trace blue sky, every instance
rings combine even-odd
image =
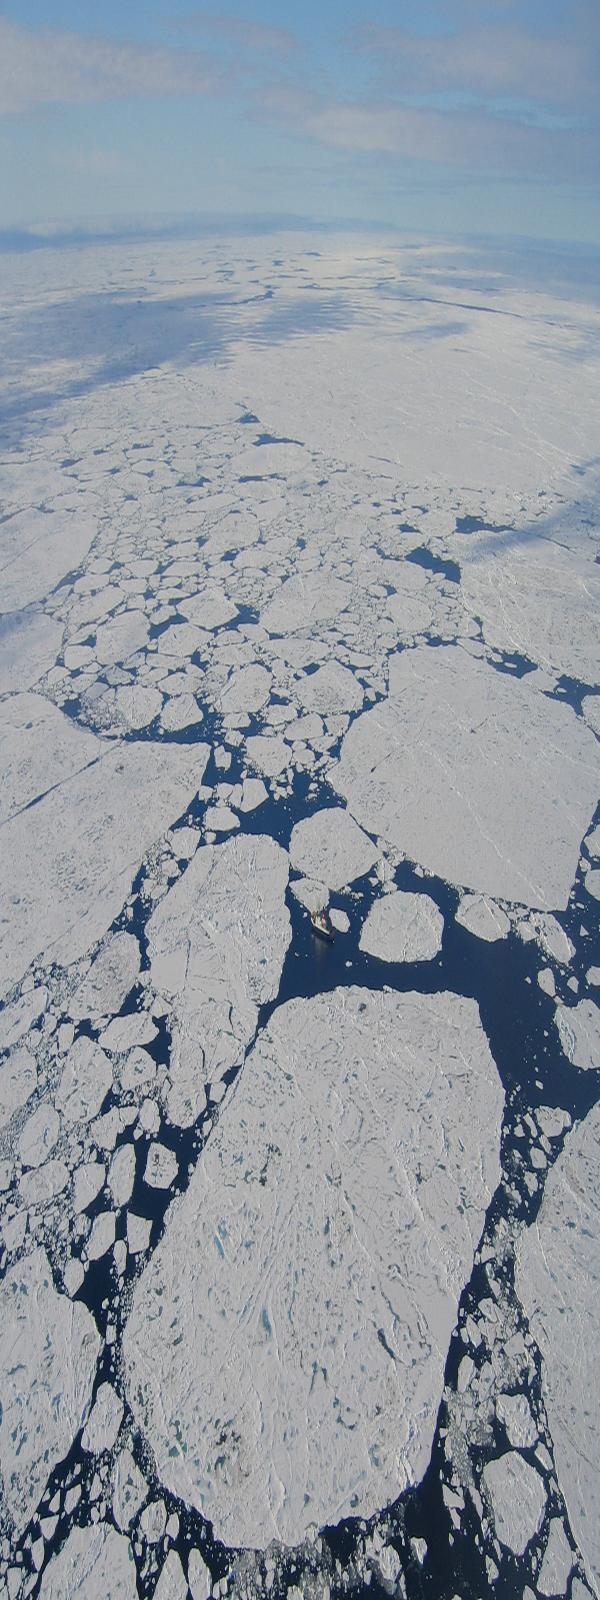
[[[0,228],[29,223],[190,215],[264,215],[390,223],[410,231],[535,236],[600,243],[600,5],[597,0],[391,0],[235,0],[232,6],[105,0],[101,8],[87,0],[0,0]]]

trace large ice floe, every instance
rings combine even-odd
[[[344,739],[340,761],[331,780],[359,822],[443,878],[485,894],[548,909],[566,907],[577,864],[581,837],[588,827],[596,804],[600,767],[597,743],[567,707],[549,700],[457,648],[431,648],[425,645],[394,658],[390,664],[389,699],[354,722]]]
[[[100,1340],[93,1318],[83,1304],[74,1305],[55,1290],[47,1256],[39,1248],[10,1270],[0,1290],[0,1373],[2,1396],[2,1412],[0,1424],[0,1459],[7,1507],[18,1530],[24,1527],[37,1504],[51,1467],[66,1454],[84,1419],[90,1400]]]
[[[352,989],[281,1006],[259,1037],[240,1082],[191,1180],[186,1196],[172,1208],[165,1236],[137,1286],[123,1344],[129,1400],[155,1457],[161,1478],[175,1493],[203,1511],[228,1543],[265,1547],[274,1539],[295,1545],[311,1527],[356,1512],[367,1515],[422,1475],[430,1454],[449,1338],[489,1200],[497,1181],[502,1089],[474,1003],[451,994],[402,996]]]
[[[0,894],[0,993],[21,978],[34,957],[43,955],[46,960],[72,961],[96,943],[119,912],[145,851],[195,794],[202,779],[209,751],[203,745],[163,747],[147,744],[108,744],[80,729],[38,697],[28,696],[7,702],[2,719],[8,746],[8,763],[3,772],[8,794],[1,830],[4,866]]]
[[[542,1356],[542,1388],[553,1442],[559,1482],[574,1533],[593,1581],[600,1586],[600,1448],[596,1400],[600,1384],[600,1106],[596,1105],[570,1136],[547,1181],[537,1222],[521,1237],[517,1258],[516,1288]]]
[[[128,1541],[107,1524],[99,1523],[86,1528],[75,1528],[58,1554],[50,1562],[43,1578],[40,1593],[44,1600],[88,1600],[134,1600],[138,1593],[135,1570]]]

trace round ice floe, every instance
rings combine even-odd
[[[295,686],[295,698],[302,707],[326,715],[362,709],[364,697],[363,687],[352,672],[337,662],[327,662],[313,673],[304,675]]]
[[[115,691],[115,705],[117,713],[129,729],[136,730],[149,726],[160,713],[162,706],[162,695],[153,687],[135,684],[119,688]]]
[[[389,700],[356,720],[344,738],[340,762],[330,775],[333,785],[347,800],[355,816],[372,833],[380,835],[444,879],[499,898],[542,908],[566,907],[577,866],[580,843],[596,806],[600,757],[597,742],[567,706],[553,701],[455,647],[433,648],[425,645],[390,658]]]
[[[497,1182],[503,1093],[474,1002],[449,994],[423,996],[352,989],[286,1004],[276,1011],[249,1058],[234,1098],[230,1099],[182,1200],[174,1203],[164,1238],[136,1287],[124,1343],[129,1401],[148,1438],[162,1481],[214,1522],[217,1536],[231,1543],[264,1548],[275,1538],[291,1545],[301,1540],[309,1527],[354,1513],[368,1515],[421,1476],[428,1462],[442,1388],[448,1342],[489,1199]]]
[[[510,1451],[485,1465],[483,1476],[491,1501],[498,1540],[519,1556],[525,1551],[527,1545],[541,1527],[546,1504],[546,1493],[543,1481],[539,1473],[514,1451]]]
[[[568,1509],[571,1527],[590,1571],[600,1585],[600,1436],[597,1424],[597,1397],[600,1387],[600,1109],[598,1104],[568,1137],[563,1151],[548,1177],[537,1222],[522,1235],[517,1257],[516,1288],[542,1356],[542,1389],[552,1437],[559,1483]]]
[[[327,885],[329,889],[336,890],[364,875],[378,858],[378,851],[366,834],[361,830],[347,811],[339,806],[318,811],[294,827],[290,843],[290,858],[293,867],[307,877]]]
[[[434,902],[426,894],[416,894],[397,891],[384,896],[373,905],[364,923],[360,938],[360,947],[364,952],[381,960],[393,962],[409,962],[433,959],[441,948],[444,923],[442,915]]]
[[[104,1600],[107,1595],[112,1600],[134,1600],[138,1593],[134,1563],[128,1541],[107,1524],[97,1524],[84,1528],[75,1527],[57,1556],[53,1557],[44,1575],[40,1593],[43,1600],[79,1600]]]

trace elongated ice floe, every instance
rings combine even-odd
[[[573,1531],[595,1584],[600,1584],[600,1447],[596,1400],[600,1385],[600,1107],[595,1105],[584,1121],[569,1135],[563,1151],[549,1175],[537,1221],[521,1238],[517,1258],[516,1287],[542,1355],[542,1387],[554,1448],[558,1476]]]
[[[33,751],[43,770],[42,799],[5,822],[0,831],[4,866],[0,896],[0,994],[22,976],[35,956],[68,962],[84,954],[103,935],[120,910],[146,849],[183,810],[200,785],[208,756],[207,746],[178,744],[158,747],[149,743],[110,744],[75,729],[62,715],[60,721],[81,746],[83,762],[74,750],[66,776],[63,749],[57,748],[54,726],[20,724],[15,760],[25,771]]]
[[[568,707],[551,700],[457,648],[421,647],[391,658],[389,700],[356,720],[345,736],[339,764],[330,779],[359,822],[444,879],[483,893],[545,909],[566,907],[577,866],[580,842],[596,807],[600,761],[597,743]]]
[[[171,1089],[168,1103],[171,1120],[184,1127],[195,1121],[205,1103],[205,1083],[217,1083],[228,1069],[240,1062],[256,1028],[259,1005],[275,997],[290,936],[290,917],[284,902],[289,867],[286,853],[269,836],[236,836],[223,845],[200,848],[177,884],[171,889],[150,919],[148,930],[150,969],[154,985],[173,1007],[173,1040],[170,1063]]]
[[[444,921],[438,907],[428,895],[393,891],[375,902],[368,914],[361,932],[360,949],[381,960],[396,962],[431,960],[441,949]]]
[[[2,1393],[2,1415],[0,1423],[0,1458],[6,1501],[17,1528],[25,1526],[38,1501],[53,1465],[65,1455],[83,1422],[91,1394],[100,1341],[94,1321],[86,1307],[56,1293],[46,1253],[40,1248],[10,1269],[0,1290],[0,1386]]]
[[[262,1549],[274,1538],[293,1546],[310,1527],[353,1513],[368,1515],[421,1476],[428,1462],[441,1392],[448,1343],[491,1193],[497,1183],[503,1092],[474,1003],[451,994],[419,996],[351,989],[282,1005],[263,1032],[182,1200],[173,1205],[165,1237],[137,1286],[123,1344],[129,1400],[150,1444],[163,1482],[210,1518],[220,1539]]]

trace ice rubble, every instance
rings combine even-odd
[[[598,1395],[600,1338],[600,1254],[598,1245],[600,1145],[600,1107],[595,1105],[583,1122],[568,1135],[565,1147],[548,1176],[537,1222],[520,1238],[517,1254],[516,1288],[542,1355],[542,1387],[552,1438],[560,1487],[567,1506],[572,1530],[596,1585],[600,1580],[600,1446],[594,1397]]]
[[[393,891],[374,902],[368,914],[360,934],[360,949],[381,960],[396,962],[429,961],[441,950],[444,919],[434,901],[428,895]]]
[[[74,760],[66,776],[63,746],[56,747],[56,733],[53,724],[42,737],[43,720],[32,729],[21,723],[15,760],[24,771],[32,758],[45,770],[42,798],[3,824],[2,841],[5,865],[0,896],[0,993],[21,978],[35,956],[68,962],[85,953],[104,933],[120,910],[145,851],[193,796],[201,782],[209,751],[205,745],[159,747],[148,744],[111,745],[73,728],[65,717],[60,719],[86,752],[79,771]]]
[[[600,760],[596,743],[568,707],[547,699],[455,647],[445,649],[422,646],[391,659],[389,700],[355,720],[344,739],[339,764],[330,779],[359,822],[373,834],[381,835],[438,876],[482,893],[542,908],[565,908],[576,870],[580,844],[596,805]]]
[[[49,1263],[43,1249],[38,1248],[10,1269],[0,1289],[0,1385],[2,1392],[2,1415],[0,1423],[0,1458],[7,1504],[18,1530],[24,1527],[36,1506],[53,1465],[66,1454],[84,1420],[91,1393],[100,1341],[93,1318],[83,1304],[73,1303],[54,1289]]]
[[[169,1071],[172,1085],[168,1100],[170,1120],[183,1127],[193,1123],[206,1103],[205,1085],[219,1083],[225,1072],[240,1062],[256,1028],[259,1005],[275,997],[290,936],[290,918],[284,902],[288,871],[287,855],[269,836],[236,836],[222,845],[205,847],[196,853],[186,871],[154,911],[147,928],[151,978],[157,991],[165,996],[173,1013],[173,1038]]]
[[[474,1003],[449,994],[418,996],[349,989],[280,1007],[261,1036],[182,1199],[172,1207],[166,1234],[136,1287],[123,1345],[130,1402],[150,1444],[163,1482],[213,1520],[218,1536],[232,1543],[263,1548],[274,1538],[294,1545],[310,1527],[357,1511],[365,1515],[421,1476],[429,1458],[450,1333],[489,1199],[497,1180],[502,1091]]]
[[[97,1600],[136,1600],[138,1592],[133,1559],[128,1540],[105,1523],[96,1523],[84,1528],[74,1527],[59,1553],[52,1558],[43,1576],[40,1594],[42,1600]]]

